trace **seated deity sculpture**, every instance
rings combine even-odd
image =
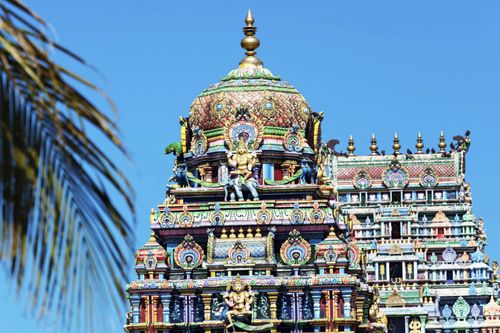
[[[251,306],[253,302],[253,293],[249,285],[242,282],[240,277],[238,274],[236,278],[232,283],[228,284],[227,290],[224,295],[224,299],[229,308],[229,310],[226,315],[227,315],[228,323],[227,328],[233,327],[233,317],[238,316],[251,315]]]
[[[248,192],[251,196],[253,200],[259,200],[258,192],[257,191],[258,183],[253,174],[253,169],[256,163],[256,156],[248,151],[247,144],[243,138],[240,139],[236,152],[228,152],[227,156],[229,165],[232,169],[230,172],[230,178],[225,187],[226,196],[225,201],[235,201],[236,197],[240,201],[244,201],[244,192]]]

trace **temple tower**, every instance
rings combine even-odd
[[[137,279],[126,285],[131,307],[124,330],[130,333],[219,332],[390,332],[421,333],[496,332],[500,329],[496,264],[490,269],[484,249],[486,242],[482,219],[473,216],[469,184],[465,180],[465,159],[470,143],[469,133],[455,138],[449,149],[441,132],[437,150],[424,149],[423,137],[418,135],[415,153],[403,152],[398,134],[394,136],[392,153],[379,152],[377,138],[372,134],[369,156],[357,155],[354,137],[349,138],[346,152],[337,152],[339,141],[334,139],[322,143],[321,128],[324,113],[313,111],[305,99],[293,86],[272,73],[257,56],[259,40],[251,11],[246,16],[241,44],[245,54],[238,67],[199,94],[191,105],[189,115],[180,117],[180,141],[167,146],[166,153],[175,155],[175,164],[164,202],[150,213],[151,239],[136,253],[135,264]]]

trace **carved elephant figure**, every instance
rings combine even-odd
[[[311,184],[313,181],[313,177],[312,170],[307,160],[303,159],[305,160],[302,160],[300,166],[302,170],[302,174],[300,176],[300,184]]]
[[[235,201],[236,199],[239,201],[244,201],[245,197],[245,193],[249,194],[253,200],[259,200],[259,196],[257,191],[258,185],[257,181],[253,178],[247,179],[243,185],[239,176],[237,177],[231,177],[228,181],[224,187],[225,195],[225,201]]]
[[[187,168],[186,164],[182,163],[174,167],[173,171],[174,175],[168,180],[171,181],[176,181],[180,188],[181,187],[188,187],[190,186],[188,177],[187,176]]]

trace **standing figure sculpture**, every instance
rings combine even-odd
[[[244,139],[241,137],[236,152],[228,152],[227,156],[228,158],[228,163],[231,168],[229,180],[225,187],[226,196],[225,201],[235,201],[236,197],[240,201],[244,201],[244,192],[248,192],[253,200],[259,200],[259,196],[257,191],[258,183],[253,174],[253,168],[256,163],[256,156],[248,151],[247,145]]]
[[[375,330],[377,332],[382,332],[386,333],[388,331],[387,327],[388,321],[386,316],[379,307],[380,302],[380,298],[378,289],[374,287],[373,291],[374,293],[373,298],[373,302],[369,310],[369,316],[371,321],[371,325]]]
[[[239,273],[236,278],[233,282],[228,284],[224,299],[229,308],[229,310],[226,315],[227,315],[228,323],[227,328],[233,327],[233,316],[248,315],[252,313],[251,308],[253,301],[253,293],[249,285],[242,282]]]

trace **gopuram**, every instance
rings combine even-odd
[[[471,191],[465,177],[465,159],[470,146],[470,132],[455,136],[448,145],[442,132],[435,148],[426,148],[421,134],[417,135],[415,148],[403,151],[395,134],[391,152],[379,151],[376,138],[372,137],[369,156],[357,156],[354,139],[350,137],[345,152],[338,151],[339,140],[322,141],[321,126],[324,115],[312,110],[302,95],[292,86],[271,73],[255,54],[259,44],[253,17],[249,11],[241,45],[246,52],[237,69],[202,92],[191,105],[189,115],[180,118],[180,141],[167,146],[165,153],[175,155],[175,166],[167,188],[166,199],[150,215],[151,239],[135,254],[136,279],[126,286],[130,305],[125,331],[130,333],[219,332],[308,332],[487,333],[500,332],[500,304],[498,300],[498,264],[488,262],[484,221],[473,214]]]

